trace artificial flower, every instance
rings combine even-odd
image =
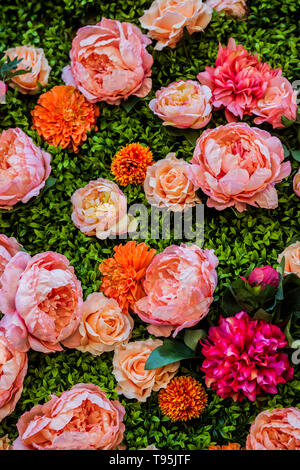
[[[146,451],[150,450],[148,451],[158,450],[158,449],[155,445],[151,444],[153,445],[149,445],[145,448],[141,449],[138,450],[148,450]]]
[[[198,82],[190,80],[180,81],[169,84],[168,87],[163,87],[156,92],[156,98],[150,101],[149,106],[154,113],[164,121],[162,125],[171,126],[184,129],[188,128],[199,129],[207,125],[211,118],[211,113],[212,109],[211,100],[212,94],[210,88],[204,85],[201,86]]]
[[[147,270],[143,285],[146,295],[135,303],[135,311],[143,321],[150,323],[149,333],[158,336],[169,336],[174,329],[174,337],[178,332],[184,328],[188,328],[195,325],[206,316],[213,299],[213,294],[217,284],[217,274],[215,269],[218,264],[218,260],[213,250],[202,250],[196,245],[189,246],[183,244],[179,246],[173,245],[166,248],[163,252],[156,255]]]
[[[7,89],[7,85],[5,84],[6,83],[0,80],[0,104],[4,104],[5,102],[6,93]]]
[[[278,287],[279,283],[279,274],[275,269],[270,266],[264,266],[262,267],[256,267],[249,275],[247,280],[251,287],[252,286],[260,286],[263,290],[266,286],[277,287]]]
[[[226,15],[241,18],[246,16],[247,10],[246,0],[207,0],[206,3],[210,7],[218,12],[220,12],[225,11]]]
[[[120,345],[116,347],[113,360],[113,374],[118,384],[116,390],[118,394],[122,394],[127,398],[132,399],[136,399],[141,402],[145,402],[150,395],[152,391],[157,391],[167,386],[167,385],[177,372],[179,365],[179,361],[156,369],[146,370],[144,367],[152,351],[163,344],[162,341],[149,338],[148,340],[131,342],[127,344]]]
[[[227,445],[210,445],[208,450],[222,450],[220,451],[227,450],[245,450],[243,449],[242,449],[240,444],[238,443],[231,443],[229,441]]]
[[[79,29],[72,43],[70,54],[71,64],[63,69],[62,78],[66,85],[76,86],[86,98],[93,103],[103,100],[109,104],[119,105],[122,99],[127,99],[131,94],[142,98],[148,95],[152,87],[151,70],[153,59],[146,49],[151,42],[141,31],[138,27],[130,23],[103,18],[97,25],[89,25]]]
[[[204,131],[197,142],[190,165],[190,177],[197,188],[201,188],[203,192],[209,196],[207,206],[221,210],[233,206],[240,212],[246,210],[248,204],[253,206],[269,209],[275,209],[278,205],[278,197],[275,185],[291,173],[291,162],[284,162],[284,149],[279,139],[272,136],[266,131],[250,126],[245,123],[231,123],[226,125]]]
[[[31,113],[33,118],[33,126],[42,137],[50,144],[56,147],[61,146],[63,149],[68,147],[75,152],[79,151],[78,147],[82,145],[87,138],[87,133],[93,129],[97,131],[96,120],[99,115],[99,110],[98,106],[91,104],[78,90],[71,86],[60,85],[53,88],[39,97],[37,104]]]
[[[122,311],[126,313],[133,308],[136,301],[142,298],[145,294],[143,287],[143,280],[148,267],[157,251],[148,247],[145,243],[136,243],[136,241],[130,241],[123,245],[114,246],[114,254],[112,258],[104,259],[98,268],[103,276],[100,288],[107,297],[116,299]]]
[[[287,354],[283,352],[283,348],[287,346],[287,340],[280,328],[262,320],[254,320],[245,312],[241,312],[232,317],[225,318],[221,316],[218,326],[210,327],[208,337],[203,343],[202,353],[205,357],[201,369],[205,374],[205,380],[207,387],[212,388],[222,398],[230,397],[235,401],[241,401],[246,397],[251,401],[255,401],[256,397],[264,393],[278,394],[278,384],[287,382],[293,378],[293,369],[290,365]]]
[[[300,278],[300,241],[295,241],[297,242],[293,243],[287,247],[285,249],[278,257],[278,262],[281,263],[283,256],[285,259],[285,265],[284,269],[285,275],[293,273],[298,275]]]
[[[98,386],[90,384],[77,384],[68,391],[63,392],[60,397],[52,395],[51,400],[43,405],[37,405],[22,415],[17,424],[19,435],[13,444],[13,450],[113,450],[121,443],[125,428],[123,421],[125,410],[119,401],[110,401],[105,394]]]
[[[299,168],[293,179],[293,189],[295,193],[299,198],[300,196],[300,166]]]
[[[50,159],[50,154],[44,151],[35,145],[31,138],[18,128],[12,128],[7,130],[3,130],[0,136],[0,152],[1,156],[0,171],[0,209],[11,209],[16,203],[20,202],[27,203],[33,196],[38,196],[51,172]]]
[[[111,166],[111,171],[116,181],[123,186],[130,184],[141,184],[144,182],[147,170],[148,167],[153,164],[153,160],[152,153],[149,148],[138,143],[131,143],[120,149],[114,157]]]
[[[0,438],[0,451],[7,450],[12,450],[12,445],[10,443],[10,439],[9,441],[8,435],[5,435]]]
[[[1,277],[4,271],[6,266],[11,259],[15,254],[21,250],[21,246],[14,237],[10,237],[10,238],[3,234],[0,234],[0,288],[1,286]]]

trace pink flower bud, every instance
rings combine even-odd
[[[258,267],[254,269],[248,278],[248,281],[251,286],[260,286],[263,288],[268,285],[272,287],[278,287],[279,283],[279,274],[275,269],[270,266],[265,266],[263,267]]]

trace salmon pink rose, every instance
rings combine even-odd
[[[300,196],[300,166],[299,168],[293,179],[293,188],[295,193],[299,198]]]
[[[284,157],[284,150],[280,141],[277,137],[273,137],[267,132],[257,128],[251,128],[247,123],[232,123],[204,131],[198,140],[195,149],[190,168],[190,176],[195,186],[209,196],[207,203],[208,207],[213,207],[220,210],[233,206],[240,212],[246,210],[247,204],[257,207],[269,209],[275,209],[278,205],[278,196],[274,185],[280,182],[291,173],[291,166],[290,162],[283,163]]]
[[[163,125],[167,125],[185,129],[186,128],[198,129],[207,125],[211,118],[211,110],[212,112],[211,99],[212,95],[209,87],[200,85],[196,82],[191,80],[181,81],[172,83],[166,87],[162,88],[156,92],[156,98],[150,101],[149,105],[150,109],[164,121]]]
[[[149,10],[146,10],[140,20],[142,27],[149,30],[148,36],[158,41],[155,47],[156,50],[161,50],[165,47],[175,48],[177,43],[182,37],[185,26],[189,34],[196,32],[203,32],[211,20],[212,12],[211,8],[200,0],[155,0],[152,4]]]
[[[187,207],[191,207],[201,202],[196,194],[194,185],[189,178],[188,173],[189,164],[182,159],[177,159],[175,153],[169,153],[165,159],[160,160],[148,168],[144,184],[144,189],[147,200],[152,205],[160,208],[165,207],[173,211],[182,211]]]
[[[145,402],[150,395],[152,391],[157,391],[166,386],[175,375],[179,367],[179,361],[162,367],[146,371],[144,367],[152,351],[163,344],[162,341],[149,338],[149,340],[133,342],[117,346],[115,350],[113,362],[113,373],[118,384],[116,389],[117,393],[122,394],[129,399],[136,399],[141,402]]]
[[[7,85],[2,81],[0,79],[0,104],[4,104],[5,102],[6,93],[7,89]]]
[[[213,294],[217,284],[217,274],[215,269],[218,264],[218,260],[213,250],[202,250],[198,246],[181,244],[180,246],[173,245],[166,248],[163,252],[156,255],[147,269],[144,284],[146,296],[135,303],[135,311],[143,321],[151,324],[147,331],[156,336],[169,336],[173,329],[175,337],[180,330],[194,326],[207,315],[210,305],[213,300]]]
[[[252,424],[250,430],[246,443],[246,450],[300,450],[300,409],[291,407],[287,408],[268,410],[261,412],[256,418]]]
[[[38,196],[51,172],[50,159],[50,155],[35,145],[30,137],[25,134],[20,128],[3,130],[0,136],[0,152],[1,156],[0,169],[0,209],[10,209],[18,202],[27,203],[33,196]]]
[[[132,24],[109,19],[103,18],[97,25],[89,25],[79,29],[73,41],[70,53],[71,65],[64,68],[62,78],[66,85],[71,85],[77,88],[92,103],[103,101],[113,105],[119,105],[122,99],[127,99],[131,94],[142,98],[148,95],[152,87],[151,70],[153,59],[146,49],[151,42],[141,31],[138,27]]]
[[[225,13],[229,16],[236,17],[240,18],[245,16],[247,12],[246,0],[207,0],[206,4],[210,6],[210,7],[218,12],[225,11]]]
[[[18,69],[31,69],[30,73],[15,76],[10,79],[10,86],[17,89],[24,94],[37,94],[41,86],[43,87],[47,85],[49,76],[51,69],[45,56],[43,49],[25,45],[11,48],[6,51],[6,55],[12,60],[16,58],[21,61],[18,65]]]
[[[19,435],[13,444],[13,450],[111,450],[116,448],[122,441],[125,428],[123,421],[125,410],[119,401],[110,401],[105,394],[98,386],[90,384],[77,384],[68,391],[63,392],[60,397],[52,395],[51,400],[43,405],[36,405],[30,411],[23,414],[17,424]]]
[[[0,234],[0,280],[3,273],[7,264],[15,254],[21,250],[21,246],[14,237],[10,238],[3,234]],[[0,287],[1,285],[1,280],[0,282]]]
[[[81,285],[74,274],[74,270],[65,256],[52,252],[47,252],[35,255],[31,258],[29,254],[24,252],[19,252],[7,264],[1,278],[2,287],[0,291],[0,310],[5,314],[0,323],[0,329],[5,332],[9,341],[19,350],[26,351],[30,348],[41,352],[48,353],[62,350],[61,343],[69,347],[73,347],[68,340],[77,329],[82,317],[82,294]]]
[[[97,238],[104,239],[109,237],[126,233],[135,229],[137,224],[133,218],[127,214],[127,198],[115,183],[109,180],[99,178],[98,180],[90,181],[86,186],[79,189],[73,194],[71,200],[73,207],[72,219],[76,227],[80,229],[85,234],[91,236],[95,234]]]
[[[18,351],[10,344],[8,340],[2,332],[0,332],[0,421],[13,412],[18,401],[22,393],[23,387],[23,383],[27,370],[28,361],[27,360],[27,354],[23,352]]]
[[[278,257],[278,262],[281,263],[283,256],[285,259],[285,266],[284,270],[286,275],[293,273],[298,275],[300,278],[300,241],[296,241],[296,242],[288,246]]]

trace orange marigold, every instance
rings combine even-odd
[[[138,143],[133,143],[121,148],[114,157],[111,166],[111,171],[114,176],[114,179],[124,186],[131,184],[142,184],[146,178],[147,167],[153,164],[152,153],[149,148]]]
[[[198,418],[203,412],[207,405],[208,398],[204,388],[197,380],[190,376],[179,376],[181,377],[176,377],[168,384],[166,388],[160,391],[158,401],[163,414],[169,417],[173,421],[186,421],[194,418]]]
[[[44,138],[48,143],[56,147],[60,145],[63,149],[67,147],[71,149],[75,152],[78,152],[78,148],[87,138],[87,134],[93,127],[97,131],[96,120],[100,113],[99,108],[95,105],[89,102],[78,90],[71,86],[62,85],[53,87],[50,91],[40,95],[36,107],[32,110],[33,124],[33,128],[37,130],[38,134]]]
[[[105,260],[100,264],[99,269],[103,276],[103,280],[100,288],[107,297],[116,299],[123,312],[128,313],[129,309],[133,309],[134,303],[145,295],[142,284],[147,269],[157,251],[148,247],[144,242],[138,244],[134,241],[130,241],[123,245],[114,246],[115,253],[113,257]]]
[[[244,450],[244,448],[241,448],[241,445],[237,443],[228,443],[228,445],[211,445],[209,448],[209,450]]]

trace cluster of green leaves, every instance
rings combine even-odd
[[[22,59],[19,59],[16,57],[11,60],[2,50],[0,53],[0,76],[1,80],[5,82],[18,75],[23,75],[31,72],[32,69],[28,67],[24,69],[23,70],[20,66],[18,69],[18,65],[22,62]]]
[[[34,139],[35,143],[51,154],[52,177],[56,178],[56,184],[40,197],[13,212],[0,214],[0,230],[7,235],[16,237],[32,255],[48,249],[67,255],[81,281],[85,297],[90,293],[99,289],[101,280],[98,268],[100,262],[113,254],[113,247],[118,241],[102,240],[85,236],[72,223],[70,197],[76,189],[99,177],[113,179],[110,170],[111,159],[121,146],[137,141],[150,147],[156,160],[163,158],[170,152],[176,152],[178,157],[188,160],[192,157],[194,143],[181,135],[172,135],[150,111],[148,104],[160,87],[181,79],[195,79],[197,73],[214,64],[219,42],[225,45],[231,36],[254,53],[256,52],[273,67],[282,67],[284,75],[292,81],[299,78],[299,40],[297,28],[297,0],[250,0],[248,21],[242,21],[215,14],[205,32],[186,37],[173,49],[165,48],[162,52],[154,51],[153,45],[147,48],[154,58],[153,74],[153,89],[147,98],[136,102],[129,112],[122,106],[114,107],[101,103],[97,134],[93,131],[77,154],[47,145],[32,129],[31,111],[36,103],[38,97],[22,95],[11,89],[7,92],[6,105],[0,107],[0,128],[19,127]],[[219,284],[210,314],[202,324],[214,324],[222,312],[218,296],[222,296],[225,287],[250,267],[275,263],[279,254],[294,236],[299,236],[299,200],[292,190],[292,177],[298,167],[297,161],[292,161],[293,174],[278,185],[279,207],[271,211],[253,208],[241,214],[236,214],[230,209],[220,212],[205,207],[204,248],[213,248],[219,259],[218,274]],[[119,397],[126,409],[125,426],[125,443],[129,449],[141,448],[151,444],[167,449],[206,449],[211,442],[225,443],[229,440],[244,443],[251,422],[261,410],[273,407],[299,406],[300,371],[298,366],[293,382],[280,386],[278,395],[261,397],[255,402],[234,403],[231,399],[223,400],[209,390],[209,406],[200,419],[184,424],[172,423],[160,413],[155,392],[145,404]],[[0,51],[23,43],[42,47],[52,68],[48,88],[61,83],[62,68],[68,64],[72,39],[79,27],[99,21],[103,16],[139,24],[139,19],[152,0],[133,0],[104,2],[91,0],[7,0],[0,10]],[[46,401],[49,394],[58,393],[81,381],[100,385],[110,397],[116,399],[115,387],[116,383],[112,374],[112,352],[97,358],[71,350],[50,355],[29,352],[29,369],[24,384],[24,391],[14,413],[0,423],[0,435],[7,432],[13,440],[17,434],[16,423],[20,415],[34,405]],[[291,151],[298,148],[295,125],[275,132]],[[191,375],[203,382],[199,359],[183,361],[178,374]],[[124,189],[129,204],[146,203],[142,186],[129,186]],[[181,243],[171,235],[171,239],[145,239],[151,247],[161,251],[173,243]],[[135,318],[133,341],[149,337],[144,324]],[[215,112],[209,126],[213,127],[225,123],[223,112]],[[262,127],[274,133],[267,124]]]

